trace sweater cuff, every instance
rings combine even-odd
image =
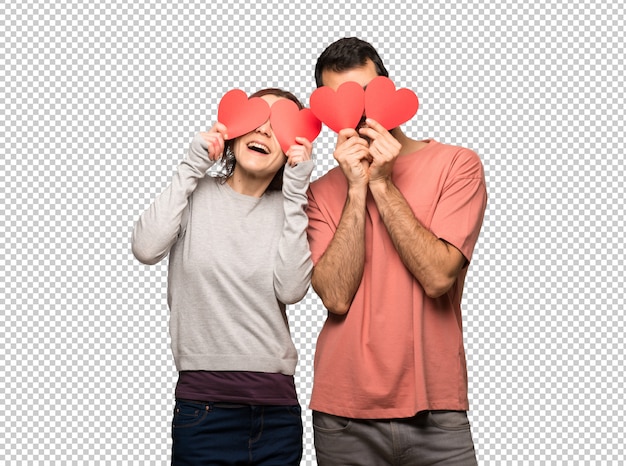
[[[196,134],[191,143],[184,162],[195,170],[201,178],[203,177],[207,171],[214,165],[215,161],[209,159],[208,152],[208,144],[200,134]]]
[[[311,175],[315,166],[314,161],[308,159],[307,161],[301,162],[294,166],[287,164],[285,166],[283,178],[283,190],[287,192],[295,192],[304,193],[308,188]]]

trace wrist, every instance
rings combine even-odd
[[[200,133],[198,133],[193,139],[191,143],[189,148],[187,157],[190,162],[196,167],[201,170],[205,170],[211,167],[215,162],[209,158],[208,145]]]
[[[373,195],[374,194],[380,193],[382,194],[387,192],[394,186],[392,181],[390,177],[383,177],[379,178],[373,179],[369,181],[369,188]]]
[[[360,198],[365,198],[367,195],[367,189],[368,185],[366,181],[365,183],[360,183],[350,184],[348,187],[348,197],[357,199]]]

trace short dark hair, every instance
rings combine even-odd
[[[315,78],[317,87],[322,87],[322,75],[323,71],[330,70],[336,72],[341,72],[366,65],[368,59],[374,63],[378,75],[388,77],[389,74],[383,63],[381,58],[375,48],[369,43],[361,39],[354,37],[346,37],[336,41],[327,47],[318,58],[315,69]]]
[[[236,163],[235,157],[227,157],[226,155],[228,147],[232,149],[235,139],[226,140],[224,151],[222,155],[223,168],[218,175],[222,180],[224,182],[233,174]],[[266,88],[255,92],[248,98],[261,97],[267,95],[272,95],[294,101],[300,110],[304,108],[303,104],[300,101],[293,93],[277,88]],[[282,185],[284,166],[282,166],[275,175],[267,189],[268,190],[282,190]]]

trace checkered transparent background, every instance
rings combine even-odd
[[[168,464],[171,443],[169,427],[176,373],[169,349],[166,298],[166,263],[145,267],[132,258],[129,240],[133,222],[168,182],[194,133],[212,125],[221,94],[236,86],[250,92],[269,85],[289,88],[306,102],[314,86],[313,69],[316,56],[334,39],[353,34],[375,44],[399,87],[410,87],[420,96],[421,108],[404,130],[414,138],[431,137],[477,150],[485,166],[490,199],[485,221],[466,284],[464,312],[470,384],[471,417],[479,464],[619,464],[624,455],[624,120],[624,10],[620,2],[583,1],[421,2],[304,2],[182,1],[108,2],[26,0],[21,2],[0,1],[0,145],[1,273],[0,370],[0,464]],[[324,313],[318,299],[311,293],[289,312],[300,356],[297,381],[302,404],[307,405],[312,385],[312,356]],[[317,177],[332,166],[333,135],[325,128],[316,143]],[[305,465],[315,464],[309,410],[305,410]]]

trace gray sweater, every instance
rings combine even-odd
[[[293,167],[285,166],[282,191],[268,191],[259,198],[239,194],[226,183],[204,174],[214,163],[208,159],[205,141],[197,135],[168,187],[141,216],[135,225],[132,237],[132,250],[137,259],[145,264],[155,264],[169,254],[168,297],[171,345],[177,370],[248,371],[294,374],[298,356],[289,331],[285,305],[301,300],[309,289],[312,266],[306,234],[308,219],[305,211],[307,200],[306,193],[313,168],[312,160]]]

